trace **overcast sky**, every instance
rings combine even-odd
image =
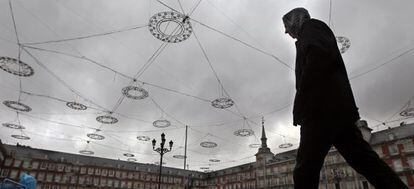
[[[16,112],[2,104],[0,110],[0,122],[20,124],[26,128],[22,131],[1,126],[0,138],[3,142],[11,144],[18,143],[38,148],[74,153],[85,149],[95,151],[93,156],[125,160],[124,153],[132,153],[140,163],[153,163],[159,160],[159,155],[153,152],[150,141],[139,141],[136,136],[145,136],[160,141],[160,133],[165,132],[167,140],[174,140],[173,151],[165,156],[166,166],[182,168],[182,159],[173,158],[173,155],[184,155],[185,125],[188,125],[188,162],[190,169],[203,171],[199,167],[208,167],[213,170],[254,161],[257,148],[249,148],[250,144],[260,144],[261,117],[264,116],[268,142],[272,152],[277,153],[296,148],[299,142],[299,128],[292,126],[292,103],[294,96],[294,71],[277,61],[275,56],[293,68],[295,57],[294,40],[284,33],[281,17],[291,9],[300,6],[308,9],[312,17],[329,22],[330,4],[328,0],[225,0],[183,0],[164,0],[165,6],[155,0],[88,0],[11,0],[19,42],[23,45],[20,59],[34,69],[34,75],[30,77],[19,77],[0,70],[0,101],[19,101],[31,107],[32,111],[19,113],[18,119]],[[385,0],[353,1],[332,0],[331,27],[337,36],[344,36],[350,39],[351,47],[343,55],[361,116],[374,131],[396,126],[402,121],[398,113],[414,94],[413,56],[414,38],[411,9],[414,5],[414,1],[407,0],[389,1]],[[178,43],[165,43],[154,37],[147,27],[150,17],[159,12],[172,11],[172,9],[189,15],[193,32],[188,39]],[[9,1],[0,0],[0,56],[18,58],[19,51]],[[134,75],[138,81],[132,84],[148,91],[149,97],[141,100],[125,98],[118,104],[122,88],[131,85]],[[235,102],[234,106],[224,110],[212,107],[210,101],[223,96],[229,97]],[[116,124],[102,124],[96,121],[96,117],[106,115],[111,109],[116,111],[111,115],[119,120]],[[86,110],[74,110],[67,107],[63,101],[69,102],[74,101],[90,107]],[[153,120],[169,119],[171,126],[159,129],[153,126]],[[252,129],[255,135],[247,137],[234,136],[234,132],[240,129]],[[178,23],[165,23],[159,25],[167,32],[172,32]],[[104,136],[105,140],[94,140],[87,137],[88,132]],[[213,142],[217,144],[217,148],[202,148],[200,142]],[[10,135],[27,135],[31,140],[17,140]],[[294,147],[286,149],[277,148],[281,143],[292,143]],[[73,40],[60,40],[88,36],[96,36]],[[94,35],[108,32],[115,32],[107,35]],[[210,162],[216,158],[221,162]]]

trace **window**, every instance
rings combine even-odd
[[[414,157],[407,157],[407,163],[408,163],[411,170],[414,170]]]
[[[30,166],[30,161],[28,160],[24,160],[23,163],[22,167],[25,169],[29,168]]]
[[[378,155],[378,156],[382,158],[383,156],[384,158],[384,154],[382,150],[382,146],[376,146],[375,148],[374,146],[374,150]]]
[[[395,134],[393,133],[389,133],[388,136],[389,141],[391,141],[395,139]]]
[[[6,158],[5,162],[4,163],[5,166],[11,166],[13,162],[13,159],[9,158]]]
[[[403,144],[403,148],[405,152],[413,152],[414,150],[414,145],[412,139],[407,139],[409,140],[405,140],[402,144]]]
[[[396,144],[391,144],[393,145],[389,145],[388,147],[390,155],[394,155],[398,154],[398,149]]]
[[[398,171],[402,171],[403,169],[402,164],[400,159],[394,159],[396,160],[392,160],[394,170],[398,172]]]

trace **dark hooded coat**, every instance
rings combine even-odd
[[[337,45],[336,39],[333,33],[327,25],[321,21],[315,19],[311,19],[304,22],[299,33],[298,39],[296,43],[297,52],[295,69],[296,79],[296,91],[293,114],[294,120],[294,125],[301,125],[309,119],[314,119],[330,121],[357,121],[359,117],[358,109],[355,102],[344,63]]]

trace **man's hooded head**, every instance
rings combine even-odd
[[[287,33],[293,38],[297,38],[299,37],[299,33],[304,22],[310,19],[310,16],[308,12],[305,8],[303,8],[299,7],[301,8],[296,8],[290,11],[282,17],[285,27],[285,33]]]

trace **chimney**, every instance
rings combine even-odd
[[[364,139],[368,142],[370,141],[372,132],[371,134],[372,129],[368,127],[367,121],[363,120],[358,120],[356,123],[356,125],[360,130],[362,134]]]

